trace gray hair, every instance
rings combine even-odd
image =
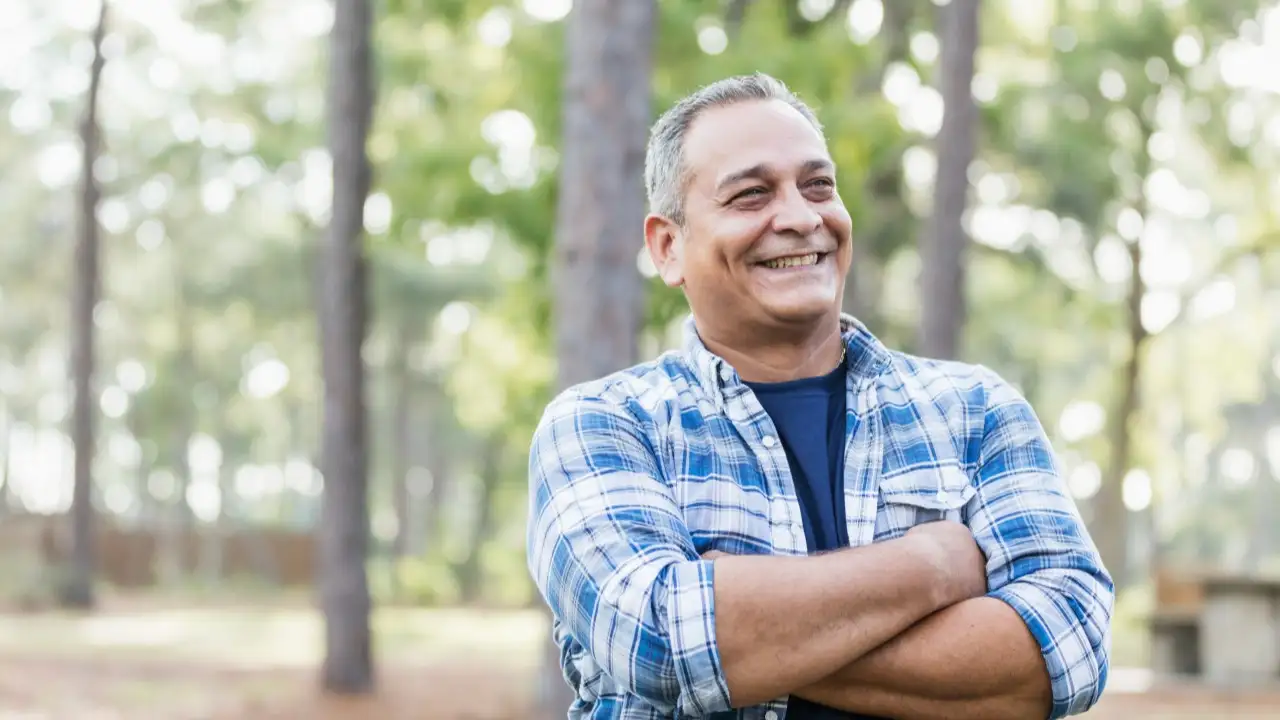
[[[645,183],[650,211],[682,224],[684,220],[684,197],[686,186],[684,159],[685,137],[696,119],[707,110],[743,102],[767,100],[780,100],[797,110],[821,134],[823,129],[814,112],[781,81],[759,72],[753,74],[726,78],[701,88],[678,102],[663,114],[652,127],[645,157]]]

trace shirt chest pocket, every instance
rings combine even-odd
[[[941,520],[962,521],[964,509],[977,492],[968,474],[955,462],[934,467],[909,470],[880,479],[875,536],[876,542],[901,536],[914,525]]]

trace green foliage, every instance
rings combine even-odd
[[[449,563],[439,556],[428,558],[406,557],[395,560],[385,559],[370,560],[367,564],[371,595],[378,605],[407,604],[421,606],[447,606],[456,604],[459,599],[459,588],[455,572]]]
[[[980,56],[982,131],[973,206],[1027,211],[1002,217],[1011,242],[994,243],[977,228],[969,257],[968,358],[990,364],[1025,389],[1074,466],[1106,459],[1108,441],[1097,432],[1066,442],[1059,431],[1061,412],[1073,403],[1112,404],[1115,370],[1124,355],[1122,287],[1106,264],[1107,237],[1117,235],[1119,212],[1143,199],[1143,163],[1169,171],[1187,192],[1204,191],[1209,210],[1194,218],[1174,206],[1149,209],[1177,232],[1152,254],[1187,252],[1191,277],[1155,289],[1182,296],[1220,276],[1236,283],[1228,314],[1184,312],[1148,344],[1144,400],[1152,407],[1134,423],[1136,464],[1165,467],[1174,421],[1217,444],[1233,438],[1220,407],[1262,400],[1275,339],[1260,332],[1280,278],[1280,252],[1250,262],[1237,249],[1276,235],[1276,149],[1262,139],[1278,108],[1222,81],[1214,55],[1264,3],[1249,0],[1103,3],[1062,1],[1027,11],[1016,3],[986,3]],[[316,252],[325,222],[325,38],[301,3],[179,3],[178,26],[151,25],[167,15],[121,12],[122,48],[107,72],[104,238],[104,305],[100,312],[100,384],[110,399],[136,361],[146,380],[101,422],[103,475],[133,488],[155,471],[181,472],[191,432],[217,439],[224,472],[234,478],[318,454],[322,394],[314,313]],[[494,495],[495,527],[479,556],[493,599],[521,603],[528,589],[519,541],[526,501],[524,458],[530,435],[555,382],[547,265],[555,238],[556,170],[562,138],[563,22],[540,22],[516,0],[383,0],[376,27],[378,93],[369,150],[375,166],[374,193],[386,213],[367,236],[371,332],[366,344],[376,515],[387,515],[398,477],[396,400],[408,398],[408,466],[451,474],[443,524],[464,529],[395,569],[402,590],[416,602],[453,603],[458,593],[453,554],[474,511],[479,446],[497,436],[505,443],[501,483]],[[814,22],[803,18],[796,3],[751,3],[741,26],[716,47],[727,4],[719,0],[662,0],[654,56],[653,115],[696,87],[731,74],[764,71],[778,76],[815,108],[827,132],[842,196],[854,217],[859,263],[883,281],[870,309],[886,342],[909,349],[916,319],[916,238],[928,208],[928,183],[913,175],[933,140],[902,122],[911,113],[882,94],[888,62],[930,84],[933,6],[920,2],[904,26],[907,54],[894,58],[885,37],[854,43],[842,9]],[[54,432],[64,413],[71,181],[47,182],[48,149],[69,141],[81,100],[58,77],[79,68],[76,32],[31,30],[48,41],[30,55],[33,81],[17,89],[0,82],[0,155],[8,160],[0,208],[16,241],[0,243],[0,413],[27,427]],[[1179,543],[1212,551],[1226,549],[1248,495],[1175,529]],[[649,280],[645,329],[658,336],[687,310],[682,294]],[[296,492],[279,489],[242,497],[254,517],[284,517]],[[283,385],[257,397],[248,390],[275,360],[289,370]],[[1174,45],[1193,37],[1204,58],[1184,65]],[[379,598],[390,597],[390,568],[374,567]],[[34,106],[49,113],[39,128],[18,123]],[[57,27],[53,10],[34,8],[41,29]],[[215,63],[190,50],[203,42],[219,47]],[[1241,103],[1255,116],[1248,133],[1240,130]],[[1166,495],[1200,492],[1174,483]]]

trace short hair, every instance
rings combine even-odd
[[[651,212],[667,217],[678,223],[684,222],[684,203],[687,180],[684,160],[686,135],[697,118],[707,110],[749,101],[779,100],[794,108],[822,135],[823,128],[813,110],[779,80],[766,74],[758,73],[726,78],[705,86],[677,102],[656,121],[651,130],[645,158],[645,187]]]

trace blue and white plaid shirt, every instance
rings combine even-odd
[[[565,676],[578,695],[569,716],[631,720],[706,716],[731,709],[715,638],[714,565],[698,556],[713,549],[733,554],[805,555],[807,550],[800,509],[785,453],[769,417],[736,372],[701,343],[690,319],[684,350],[568,390],[549,403],[531,444],[528,563],[538,589],[551,608]],[[985,367],[921,359],[888,350],[858,322],[846,316],[841,323],[849,360],[844,496],[850,544],[860,546],[901,536],[914,525],[943,518],[964,521],[986,555],[989,593],[1015,608],[1040,644],[1051,679],[1054,718],[1083,712],[1097,701],[1106,683],[1114,587],[1062,481],[1053,451],[1033,410],[1015,389]],[[729,712],[724,717],[758,720],[785,717],[786,697],[764,705]]]

